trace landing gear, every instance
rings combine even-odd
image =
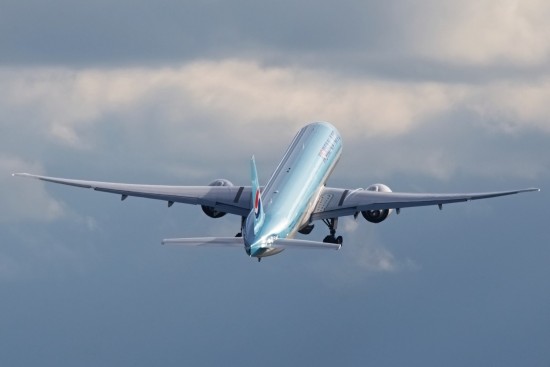
[[[344,237],[340,236],[335,237],[334,235],[329,235],[325,237],[323,241],[325,243],[329,243],[342,245],[343,243],[343,238]]]
[[[329,235],[324,238],[323,242],[326,243],[340,244],[341,246],[343,243],[343,237],[341,236],[335,237],[337,236],[335,236],[338,223],[338,218],[332,218],[330,219],[323,219],[323,222],[329,227],[330,233]]]
[[[258,262],[261,262],[261,257],[258,257]]]
[[[246,217],[241,217],[241,231],[234,236],[237,237],[242,237],[242,233],[245,225]]]

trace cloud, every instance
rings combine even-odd
[[[410,259],[397,259],[395,256],[382,241],[379,237],[379,233],[378,229],[366,222],[360,215],[357,220],[347,217],[341,218],[341,227],[346,234],[345,239],[344,249],[349,256],[353,256],[353,260],[358,267],[369,272],[392,272],[417,270],[418,266]]]
[[[550,125],[544,117],[550,112],[545,102],[550,96],[550,78],[534,83],[507,81],[477,85],[462,85],[421,82],[396,82],[368,77],[352,79],[320,70],[313,70],[290,67],[265,67],[251,60],[226,60],[219,62],[208,61],[189,63],[177,68],[63,69],[3,69],[0,75],[5,86],[2,96],[11,111],[29,118],[33,124],[43,123],[50,137],[75,147],[83,144],[79,132],[89,130],[111,114],[121,115],[123,119],[120,123],[128,125],[135,124],[133,118],[145,111],[156,119],[155,123],[168,128],[176,128],[184,120],[198,115],[222,118],[237,126],[250,126],[259,123],[277,121],[284,126],[295,128],[304,122],[319,119],[337,122],[341,126],[358,130],[366,136],[403,134],[421,124],[458,108],[469,108],[481,115],[508,115],[516,120],[515,125],[529,124],[549,132]]]
[[[196,62],[177,68],[143,69],[71,70],[4,70],[1,75],[6,85],[4,95],[7,103],[25,110],[32,106],[35,116],[30,116],[34,122],[41,121],[46,124],[48,136],[60,142],[76,147],[85,147],[79,132],[88,130],[106,115],[113,113],[126,115],[126,124],[135,123],[130,120],[134,111],[142,111],[144,106],[157,115],[158,123],[172,127],[195,114],[223,117],[238,126],[248,126],[259,123],[276,121],[280,124],[294,128],[306,121],[320,119],[334,121],[347,121],[370,135],[402,133],[428,116],[437,114],[449,106],[451,91],[432,83],[402,84],[369,79],[360,80],[340,79],[325,73],[292,68],[263,67],[253,61],[241,60],[227,60],[222,62]]]
[[[505,81],[490,83],[483,87],[472,91],[465,101],[465,106],[483,118],[487,125],[491,125],[497,130],[513,133],[524,128],[532,128],[550,134],[550,121],[548,117],[550,113],[550,107],[547,102],[550,97],[550,77],[544,77],[534,81],[519,81],[515,82]]]
[[[381,232],[361,219],[357,222],[344,216],[341,220],[339,232],[344,236],[344,244],[337,254],[331,254],[327,262],[322,259],[310,265],[314,272],[320,272],[319,277],[325,280],[328,286],[339,288],[364,284],[366,280],[379,274],[389,274],[418,271],[422,267],[410,258],[403,258],[393,253],[380,237]],[[351,228],[349,223],[355,223]]]
[[[354,256],[359,266],[369,271],[379,271],[392,272],[398,270],[398,265],[393,254],[388,250],[382,247],[370,244],[364,246],[360,249],[356,249]]]
[[[339,2],[337,9],[330,2],[317,2],[313,8],[308,2],[283,1],[267,4],[247,1],[228,4],[218,1],[193,3],[170,0],[159,6],[147,0],[132,1],[122,0],[109,6],[110,11],[106,15],[104,1],[84,5],[64,0],[57,0],[47,5],[39,1],[32,0],[24,3],[9,1],[3,6],[0,25],[0,62],[4,65],[70,65],[77,67],[103,65],[162,65],[194,62],[199,59],[220,60],[246,58],[282,65],[297,65],[305,69],[318,66],[355,76],[367,73],[399,78],[403,77],[451,78],[468,75],[481,67],[483,76],[496,74],[499,68],[524,70],[534,66],[547,69],[550,47],[549,4],[543,0],[467,0],[459,2],[445,2],[430,0],[388,2],[347,0]]]
[[[458,154],[467,150],[472,159],[479,159],[486,143],[470,134],[506,137],[532,133],[546,136],[550,131],[550,104],[550,78],[543,77],[537,81],[506,80],[456,84],[443,82],[395,81],[366,76],[353,78],[319,69],[306,69],[295,66],[266,66],[252,60],[229,59],[221,61],[198,61],[175,67],[80,69],[52,68],[2,68],[0,75],[4,87],[0,93],[0,107],[8,117],[1,123],[14,137],[5,141],[5,147],[16,156],[24,155],[17,141],[77,151],[89,151],[96,160],[121,160],[118,164],[147,166],[185,178],[212,175],[204,170],[205,158],[216,162],[221,152],[232,150],[237,160],[260,150],[268,157],[280,156],[284,147],[273,143],[288,140],[304,123],[315,120],[333,121],[345,137],[345,148],[377,149],[367,153],[374,158],[369,163],[372,172],[394,168],[419,171],[440,178],[447,178],[468,164]],[[548,161],[539,162],[539,167],[532,167],[528,174],[532,177],[547,169]],[[521,165],[523,155],[513,158]],[[523,171],[506,168],[509,174]],[[191,153],[201,151],[200,157]],[[473,143],[477,138],[482,145]]]
[[[525,1],[511,0],[498,1],[494,0],[447,2],[427,0],[421,3],[415,2],[405,9],[413,14],[404,25],[404,29],[412,34],[411,48],[422,56],[452,64],[477,65],[514,64],[520,66],[541,65],[547,63],[550,52],[550,27],[547,20],[550,15],[550,4],[542,0],[529,0]]]

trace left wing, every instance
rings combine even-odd
[[[169,206],[176,202],[181,203],[213,207],[217,211],[244,216],[248,215],[251,209],[251,191],[250,187],[242,186],[183,186],[149,185],[131,184],[91,181],[68,179],[36,175],[25,173],[16,173],[12,176],[18,176],[27,177],[49,182],[73,186],[83,188],[87,188],[103,192],[119,194],[123,200],[130,196],[140,197],[167,201]]]
[[[440,194],[418,193],[380,192],[360,189],[352,190],[325,187],[320,196],[318,203],[311,216],[311,220],[317,220],[335,218],[343,216],[352,215],[362,211],[393,209],[422,206],[438,205],[490,198],[515,194],[524,192],[541,191],[537,188],[532,188],[508,191],[476,193]]]

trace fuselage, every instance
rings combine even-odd
[[[273,255],[281,251],[270,247],[271,243],[276,239],[293,237],[299,229],[308,224],[311,214],[315,208],[321,191],[326,181],[333,170],[341,155],[342,143],[339,133],[333,126],[325,122],[316,122],[307,125],[298,132],[262,192],[262,201],[264,216],[261,226],[254,229],[254,211],[247,217],[243,230],[245,249],[250,256],[261,257]]]

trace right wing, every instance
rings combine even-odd
[[[374,210],[397,209],[422,206],[439,205],[503,196],[526,192],[537,191],[541,191],[537,188],[532,188],[508,191],[489,192],[481,193],[456,193],[444,194],[420,193],[379,192],[360,189],[354,190],[324,187],[322,191],[316,207],[311,216],[311,221],[324,219],[337,218],[342,216],[353,215],[362,211]]]
[[[247,216],[251,209],[251,191],[250,187],[242,186],[183,186],[149,185],[131,184],[91,181],[68,179],[36,175],[25,173],[16,173],[12,175],[38,179],[44,181],[83,188],[87,188],[98,191],[117,194],[121,195],[123,201],[126,197],[131,196],[167,201],[170,207],[175,202],[188,204],[209,206],[218,211],[243,216]]]

